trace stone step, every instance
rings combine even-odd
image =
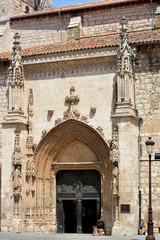
[[[0,239],[3,240],[145,240],[146,236],[142,235],[142,236],[137,235],[133,236],[94,236],[91,234],[44,234],[38,233],[40,234],[28,233],[6,233],[0,232]],[[156,240],[160,240],[160,235],[158,236],[156,236]]]

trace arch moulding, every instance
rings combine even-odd
[[[34,154],[35,168],[35,200],[34,204],[36,211],[38,211],[42,217],[42,219],[48,221],[47,226],[49,232],[51,228],[53,232],[57,230],[56,204],[56,174],[61,170],[97,170],[100,172],[101,180],[101,215],[106,222],[107,222],[106,226],[110,227],[111,219],[112,206],[111,191],[111,164],[109,160],[109,148],[108,144],[102,136],[92,127],[83,122],[74,119],[70,119],[61,123],[49,131],[42,139],[36,149]],[[87,160],[73,162],[75,161],[68,162],[68,160],[63,162],[61,157],[67,149],[77,144],[77,143],[84,146],[91,154],[91,156],[95,156],[93,162],[91,157],[88,162]],[[56,224],[53,228],[53,221]]]

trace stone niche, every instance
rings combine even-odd
[[[160,28],[160,2],[157,6],[157,9],[155,13],[155,28]]]
[[[70,22],[67,28],[67,30],[68,40],[72,39],[76,39],[80,38],[81,21],[81,16],[74,16],[70,18]]]

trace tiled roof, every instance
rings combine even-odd
[[[25,14],[15,16],[11,17],[11,21],[12,19],[28,17],[38,15],[54,13],[58,12],[62,12],[76,10],[84,9],[89,8],[105,6],[109,5],[118,4],[134,2],[140,2],[143,0],[102,0],[100,1],[95,1],[86,3],[70,5],[66,6],[52,8],[46,9],[41,10],[32,12]]]
[[[22,49],[22,55],[23,57],[40,55],[51,54],[66,52],[76,51],[80,50],[91,49],[107,47],[115,47],[119,45],[120,41],[119,34],[117,33],[118,34],[113,34],[100,36],[90,37],[83,38],[76,40],[75,39],[51,44],[32,47],[30,48]],[[129,43],[132,44],[145,43],[156,42],[160,42],[160,29],[156,29],[158,30],[148,30],[132,32],[129,33]],[[11,57],[11,50],[10,52],[6,52],[0,53],[0,59],[10,59]]]

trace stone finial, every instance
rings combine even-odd
[[[17,66],[18,64],[18,66],[22,64],[21,59],[21,48],[19,38],[20,40],[20,35],[19,33],[15,33],[14,37],[12,38],[14,39],[13,44],[12,51],[13,49],[12,56],[12,65]]]
[[[75,91],[75,89],[73,85],[70,89],[70,97],[67,96],[65,99],[65,102],[69,104],[71,108],[72,105],[76,105],[80,100],[80,99],[78,95],[73,95],[73,94]]]
[[[74,105],[77,105],[79,103],[80,99],[78,95],[74,95],[75,89],[75,88],[73,85],[70,89],[70,96],[67,96],[65,99],[65,103],[69,104],[69,106],[68,110],[65,111],[63,115],[64,115],[64,119],[66,120],[70,118],[74,118],[78,119],[80,115],[80,114],[78,110],[74,110]]]
[[[124,30],[126,31],[127,30],[126,23],[127,25],[127,21],[125,17],[124,15],[120,23],[122,26],[121,30],[125,31]]]
[[[20,43],[20,41],[18,41],[20,38],[20,34],[19,33],[15,33],[14,38],[13,36],[14,41],[14,45],[19,45]]]
[[[12,54],[12,58],[11,65],[8,70],[9,74],[9,84],[10,86],[14,86],[16,85],[20,87],[22,87],[24,84],[24,77],[23,66],[21,58],[21,51],[20,40],[19,42],[20,37],[19,33],[15,33],[14,37],[12,38],[14,39],[13,46],[12,50],[13,50]]]

